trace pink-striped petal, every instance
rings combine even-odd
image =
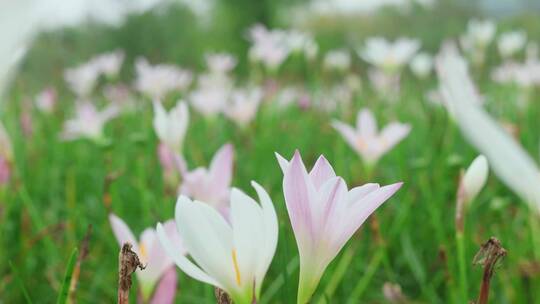
[[[152,304],[169,304],[174,303],[174,299],[176,294],[177,288],[177,273],[175,267],[169,267],[161,279],[155,290],[150,302]]]

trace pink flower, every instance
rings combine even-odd
[[[336,256],[345,244],[371,214],[400,188],[403,183],[397,183],[382,187],[377,184],[371,183],[348,190],[344,179],[336,175],[332,167],[324,156],[320,156],[311,171],[308,173],[297,150],[290,163],[277,153],[278,160],[284,174],[283,188],[287,209],[298,247],[300,258],[300,279],[297,303],[301,304],[308,303],[311,296],[315,290],[327,266]]]
[[[232,144],[224,144],[216,153],[208,169],[203,167],[199,167],[191,171],[183,173],[183,182],[179,190],[180,194],[186,195],[192,199],[208,203],[221,212],[226,214],[228,209],[228,201],[232,176],[234,151]]]
[[[155,288],[156,290],[155,296],[165,296],[165,290],[158,291],[166,286],[159,285],[156,289],[156,285],[163,276],[162,283],[176,290],[176,284],[170,284],[173,278],[169,277],[164,277],[169,270],[174,269],[174,262],[165,252],[162,247],[157,236],[155,229],[149,227],[143,231],[140,237],[140,241],[137,240],[132,232],[123,220],[113,214],[109,214],[109,219],[113,232],[121,247],[126,241],[133,245],[133,249],[138,255],[142,263],[146,265],[145,269],[136,271],[137,278],[141,287],[142,295],[145,302],[149,300]],[[169,220],[163,224],[164,230],[167,235],[169,240],[175,244],[175,248],[180,251],[180,254],[185,254],[185,250],[177,230],[174,220]],[[173,280],[176,281],[176,276]]]
[[[262,89],[255,87],[253,88],[237,89],[232,92],[230,96],[229,102],[226,107],[224,111],[225,115],[239,126],[244,127],[248,125],[255,117],[260,104],[262,100]]]
[[[192,106],[205,117],[213,117],[223,111],[230,93],[233,88],[232,80],[230,78],[227,74],[215,73],[208,73],[199,76],[198,81],[197,88],[190,94],[189,99]]]
[[[49,113],[53,112],[57,101],[57,93],[54,87],[47,87],[38,94],[35,96],[34,101],[37,108],[41,111],[45,113]]]
[[[407,136],[411,129],[410,125],[397,122],[391,122],[378,133],[376,120],[371,111],[364,109],[358,112],[356,125],[356,129],[346,124],[339,121],[334,121],[332,125],[345,139],[348,143],[363,159],[367,165],[373,165],[385,154],[389,151],[404,138]]]
[[[11,166],[13,162],[13,151],[10,137],[9,136],[2,123],[0,121],[0,185],[4,185],[8,183],[12,172]]]
[[[75,117],[66,121],[64,124],[64,128],[61,137],[65,140],[73,140],[81,138],[87,138],[98,141],[103,138],[103,130],[104,126],[108,121],[117,116],[119,112],[117,107],[111,105],[102,111],[98,111],[92,103],[87,101],[77,103]]]
[[[234,69],[237,63],[237,59],[233,55],[226,53],[212,53],[205,56],[207,66],[211,73],[225,73],[229,72]]]
[[[182,69],[173,65],[161,64],[151,66],[145,58],[137,58],[135,66],[137,74],[137,78],[134,85],[137,90],[148,95],[150,98],[159,100],[165,97],[165,95],[171,91],[178,90],[184,90],[192,83],[192,74],[190,71]]]

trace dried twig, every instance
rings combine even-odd
[[[226,292],[221,289],[216,287],[214,293],[215,293],[216,301],[217,304],[232,304],[232,301],[230,297]]]
[[[493,237],[491,237],[486,243],[482,245],[480,249],[473,259],[473,265],[481,265],[484,269],[480,292],[478,299],[476,303],[479,304],[487,304],[488,302],[490,283],[496,267],[499,261],[507,255],[507,251],[502,246],[499,240]]]
[[[136,253],[132,249],[132,245],[129,243],[124,243],[119,254],[119,269],[118,304],[129,304],[129,292],[132,285],[132,281],[131,276],[136,270],[138,268],[142,270],[146,268],[140,261]]]

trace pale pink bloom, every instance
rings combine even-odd
[[[332,50],[325,54],[323,64],[326,69],[331,70],[344,71],[349,69],[351,64],[351,57],[350,53],[346,50],[342,49],[335,49],[337,50]]]
[[[297,303],[308,303],[311,296],[315,290],[327,266],[336,256],[346,243],[372,213],[401,187],[402,183],[397,183],[382,187],[377,184],[371,183],[349,190],[343,178],[337,176],[329,162],[321,155],[309,173],[306,169],[298,151],[297,150],[290,162],[277,154],[278,161],[284,174],[283,189],[288,213],[299,250],[300,260],[300,279]]]
[[[124,84],[120,84],[112,85],[110,84],[105,86],[103,90],[103,95],[107,100],[121,108],[122,111],[130,111],[134,109],[135,105],[135,101],[132,95],[128,86]]]
[[[424,79],[429,76],[433,69],[433,57],[430,55],[426,53],[418,53],[418,54],[414,56],[409,65],[411,70],[415,76],[419,78]]]
[[[97,68],[101,74],[111,77],[117,76],[119,72],[123,62],[125,55],[122,50],[118,50],[107,53],[104,53],[97,56],[92,59],[92,63],[97,66]]]
[[[212,53],[205,56],[207,66],[211,73],[225,73],[229,72],[234,69],[237,63],[237,59],[233,55],[226,53]]]
[[[103,136],[103,130],[106,123],[118,115],[119,111],[117,107],[113,105],[109,106],[102,111],[98,111],[94,105],[94,104],[88,101],[77,102],[75,114],[76,116],[64,122],[63,130],[61,136],[65,140],[73,140],[81,138],[87,138],[95,140],[101,140]]]
[[[260,204],[240,190],[233,188],[230,193],[230,217],[225,217],[203,201],[193,201],[182,195],[178,198],[175,209],[175,218],[177,227],[191,260],[182,255],[167,235],[162,223],[157,224],[157,233],[166,253],[173,258],[177,266],[185,273],[194,279],[212,285],[225,291],[232,299],[235,304],[248,304],[258,302],[264,278],[274,256],[278,240],[278,219],[272,201],[264,189],[255,182],[251,182],[259,197]]]
[[[388,73],[395,73],[400,71],[413,57],[420,47],[420,43],[417,39],[401,38],[393,42],[390,42],[384,38],[380,37],[373,37],[368,39],[367,39],[365,47],[358,51],[359,56],[364,60],[369,63]]]
[[[229,206],[228,200],[230,191],[232,176],[234,152],[232,144],[225,144],[215,154],[208,168],[200,167],[188,172],[183,172],[183,181],[179,191],[180,194],[188,196],[192,199],[208,203],[222,213],[226,214]]]
[[[120,246],[127,242],[133,246],[133,250],[138,256],[141,261],[146,267],[144,270],[137,270],[135,273],[140,284],[144,302],[149,301],[151,296],[159,281],[170,269],[174,269],[174,262],[164,251],[154,228],[146,228],[141,234],[138,241],[133,233],[124,221],[114,214],[110,214],[109,219],[113,232]],[[175,244],[175,248],[182,256],[186,252],[177,230],[174,220],[169,220],[163,224],[164,230],[169,240]],[[167,284],[171,288],[176,289],[176,284]],[[168,277],[169,281],[173,278]]]
[[[371,68],[368,72],[368,76],[370,83],[377,93],[388,101],[394,102],[398,99],[400,90],[400,73],[388,73],[378,68]]]
[[[73,68],[66,69],[64,72],[64,78],[71,90],[80,98],[84,98],[89,96],[93,90],[99,77],[100,73],[99,67],[91,61]]]
[[[238,89],[234,90],[229,97],[229,101],[226,106],[224,110],[225,115],[239,126],[244,127],[248,125],[255,117],[260,104],[262,100],[262,92],[260,88],[254,87],[255,88]]]
[[[55,88],[51,87],[47,87],[35,96],[34,101],[35,104],[38,110],[45,113],[49,113],[53,112],[57,102],[57,93]]]
[[[190,93],[189,100],[192,106],[205,117],[213,117],[223,111],[229,95],[233,88],[231,79],[225,74],[212,73],[199,76],[197,88]]]
[[[250,28],[248,35],[252,45],[249,51],[249,56],[252,61],[260,62],[269,69],[274,70],[278,68],[288,56],[290,52],[289,44],[287,46],[286,33],[281,30],[268,30],[265,26],[258,24]]]
[[[13,150],[11,140],[9,136],[2,123],[0,121],[0,185],[4,185],[8,183],[11,176],[13,160]]]
[[[174,299],[176,294],[177,288],[177,274],[176,269],[172,267],[163,274],[161,279],[159,283],[156,287],[153,295],[150,301],[150,304],[170,304],[174,303]]]
[[[176,152],[181,152],[189,121],[189,111],[187,105],[184,101],[179,100],[175,106],[168,113],[164,108],[162,104],[158,101],[153,101],[154,111],[154,118],[153,123],[154,129],[160,141],[168,146],[172,150]]]
[[[497,42],[499,53],[503,58],[507,58],[512,56],[518,52],[525,47],[527,40],[527,35],[525,31],[512,31],[510,32],[506,32],[501,34]]]
[[[507,62],[493,70],[491,76],[492,80],[499,83],[514,83],[523,88],[527,88],[535,86],[540,85],[540,62],[536,61],[527,61],[523,63]]]
[[[379,159],[382,156],[392,149],[396,145],[409,134],[411,128],[409,124],[405,124],[397,122],[390,123],[379,132],[377,129],[377,122],[372,112],[367,109],[363,109],[357,113],[356,129],[339,121],[333,121],[332,125],[344,138],[348,143],[363,159],[367,164],[372,165],[376,163]]]
[[[189,71],[173,65],[161,64],[151,66],[145,58],[137,58],[135,65],[137,76],[137,78],[134,85],[137,90],[147,95],[154,100],[160,100],[164,98],[167,93],[177,90],[181,91],[186,89],[192,83],[192,73]]]

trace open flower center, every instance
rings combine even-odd
[[[234,248],[232,251],[232,255],[233,265],[235,273],[236,282],[239,286],[241,283],[241,276],[238,264],[236,251]]]

